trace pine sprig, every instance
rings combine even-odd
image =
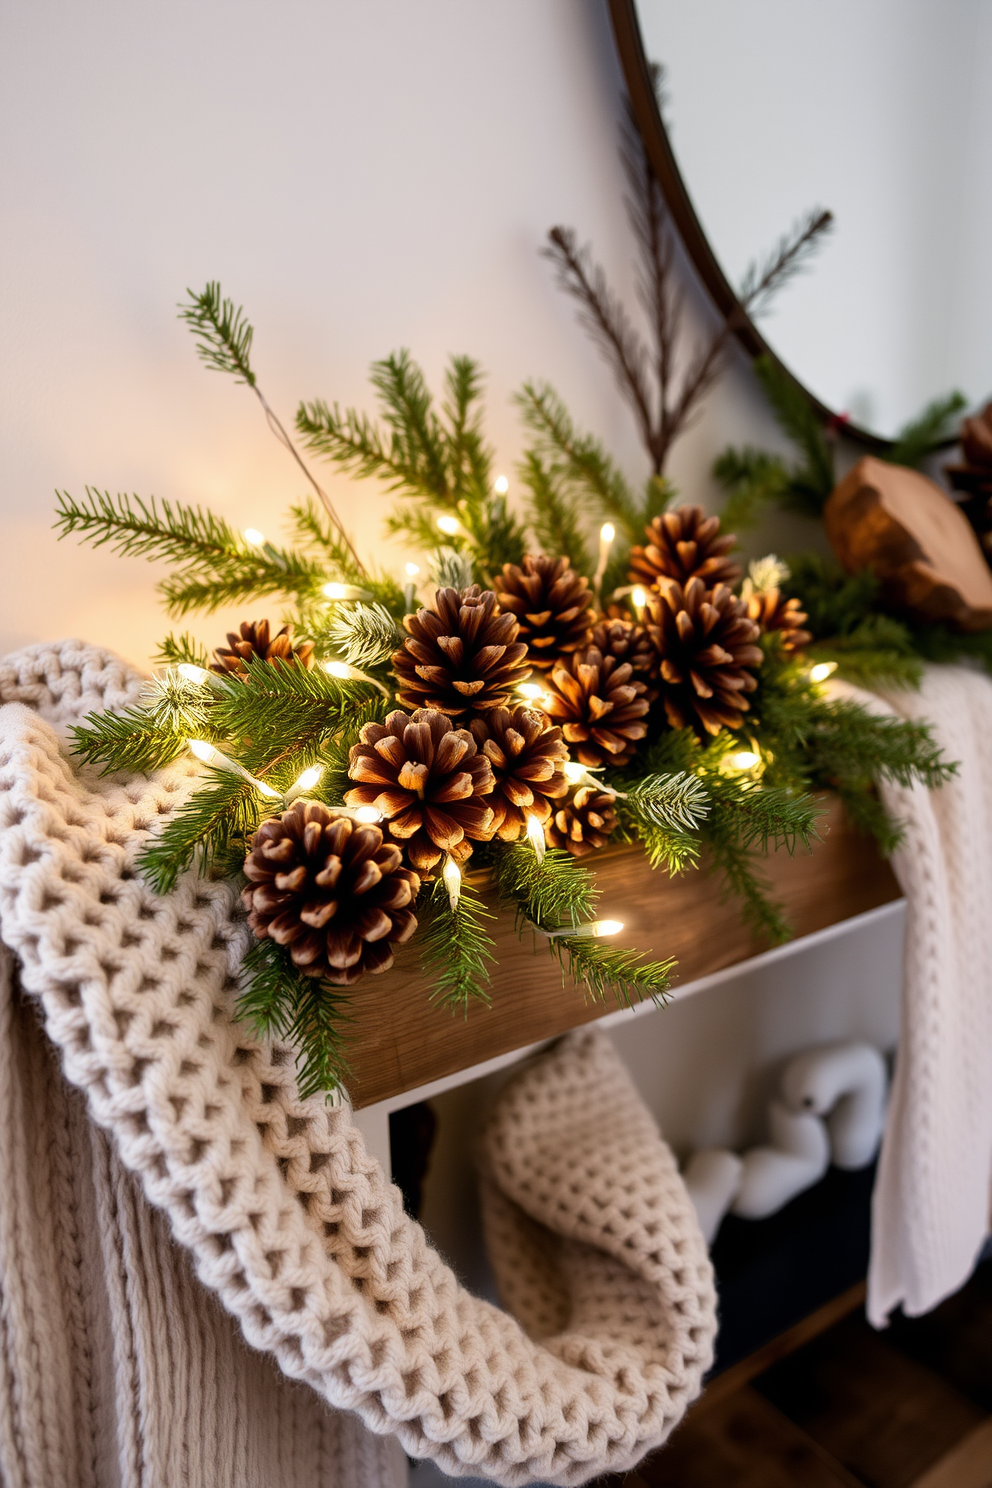
[[[246,842],[257,828],[263,812],[261,800],[254,785],[229,771],[210,771],[212,782],[199,788],[158,833],[147,840],[138,859],[138,867],[158,894],[167,894],[174,888],[179,876],[198,860],[199,870],[205,877],[220,858],[226,858],[236,846],[242,859]]]
[[[222,297],[220,282],[211,281],[200,294],[187,288],[187,301],[179,305],[179,314],[193,332],[198,355],[208,368],[226,373],[252,388],[256,387],[256,378],[250,364],[250,354],[254,332],[241,307],[236,307],[232,299]]]
[[[327,627],[325,633],[336,654],[347,664],[366,671],[384,665],[401,643],[402,633],[393,617],[385,607],[377,603],[370,605],[361,602],[336,609]]]
[[[930,402],[918,416],[905,425],[883,457],[893,463],[918,469],[926,458],[952,437],[957,417],[967,408],[968,399],[961,391],[955,390]]]
[[[560,478],[565,480],[587,507],[616,522],[631,540],[637,540],[644,524],[644,510],[630,486],[599,440],[578,431],[563,401],[549,384],[526,382],[515,398],[526,426],[535,437],[533,449],[539,456],[543,455]]]
[[[250,657],[242,674],[219,677],[213,689],[210,718],[219,734],[236,741],[254,741],[239,755],[246,767],[257,772],[279,757],[319,742],[349,725],[358,709],[369,702],[371,688],[369,683],[332,677],[320,667],[310,670],[291,664],[271,664],[258,657]]]
[[[235,1012],[264,1039],[284,1038],[299,1046],[297,1092],[301,1100],[340,1090],[349,1070],[345,1052],[345,1030],[349,1021],[348,996],[332,984],[304,975],[295,968],[288,954],[271,939],[253,941],[242,961],[242,992]]]
[[[514,908],[518,932],[558,930],[568,926],[577,927],[594,917],[598,894],[590,875],[569,853],[549,849],[540,865],[531,848],[518,844],[493,853],[491,866],[500,900]],[[557,935],[547,939],[548,950],[566,974],[601,1001],[609,993],[626,1006],[648,997],[659,999],[665,994],[673,962],[646,962],[640,953],[621,950],[591,937]]]
[[[253,552],[226,520],[202,509],[150,498],[147,502],[137,495],[119,494],[115,497],[87,485],[84,498],[75,498],[67,492],[58,491],[56,525],[60,530],[60,539],[74,532],[95,548],[108,544],[116,554],[210,568],[251,557]]]
[[[429,886],[417,908],[420,925],[421,966],[433,983],[431,999],[442,1006],[467,1013],[469,1003],[474,1000],[489,1005],[491,998],[488,991],[491,981],[488,965],[495,961],[495,944],[485,927],[485,922],[495,920],[472,885],[463,881],[457,905],[452,909],[447,888],[439,877]]]
[[[176,666],[180,664],[189,664],[207,669],[210,664],[209,654],[204,646],[190,633],[185,632],[179,636],[168,634],[161,643],[154,659],[159,664],[167,666]]]
[[[88,714],[82,724],[70,727],[74,750],[86,764],[101,764],[103,774],[126,770],[148,773],[173,761],[185,751],[190,737],[213,739],[216,735],[210,715],[207,696],[201,688],[171,672],[147,685],[141,702],[119,713],[107,712]]]

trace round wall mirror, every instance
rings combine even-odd
[[[778,296],[770,313],[742,337],[757,352],[763,340],[826,411],[846,415],[867,440],[891,438],[931,400],[958,388],[974,406],[992,394],[992,89],[992,7],[979,0],[832,0],[830,5],[764,0],[611,0],[614,25],[637,119],[687,247],[722,311],[733,305],[733,288],[814,205],[832,211],[836,222],[810,267]],[[650,64],[663,68],[660,95],[651,87]]]

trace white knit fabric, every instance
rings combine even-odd
[[[0,933],[19,959],[23,987],[38,1000],[70,1081],[85,1092],[90,1111],[193,1257],[198,1276],[238,1319],[248,1340],[339,1408],[353,1410],[376,1433],[395,1432],[411,1455],[434,1457],[449,1474],[485,1474],[502,1483],[581,1483],[607,1470],[624,1470],[667,1436],[695,1394],[711,1358],[715,1321],[711,1269],[695,1215],[668,1151],[600,1034],[568,1038],[513,1085],[493,1116],[485,1142],[489,1187],[502,1204],[494,1252],[504,1281],[542,1267],[558,1305],[550,1335],[538,1344],[506,1313],[467,1295],[403,1209],[346,1111],[296,1100],[289,1049],[260,1047],[232,1018],[236,970],[246,933],[230,889],[187,875],[167,899],[154,895],[133,869],[140,840],[185,797],[197,769],[186,760],[154,777],[104,780],[73,769],[54,730],[91,709],[133,702],[141,680],[107,652],[68,643],[23,651],[0,667]],[[529,1293],[532,1318],[541,1287]]]
[[[899,1304],[913,1316],[927,1311],[963,1284],[989,1231],[992,1172],[992,678],[962,667],[928,667],[921,691],[895,693],[886,701],[901,716],[929,721],[945,757],[959,762],[959,775],[933,794],[921,786],[884,785],[881,794],[889,811],[906,824],[905,845],[894,855],[893,866],[908,903],[901,1037],[874,1198],[872,1249],[868,1291],[868,1316],[879,1327]]]

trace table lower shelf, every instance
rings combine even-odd
[[[612,1011],[614,1005],[591,1001],[570,983],[563,987],[557,965],[539,942],[535,951],[530,934],[519,940],[510,915],[500,914],[492,930],[498,960],[492,969],[491,1006],[473,1004],[464,1016],[430,1005],[430,986],[420,974],[416,945],[402,949],[390,973],[362,981],[353,998],[349,1031],[350,1091],[356,1108],[372,1105],[532,1043],[551,1038]],[[604,852],[594,861],[602,915],[623,920],[626,929],[613,943],[638,949],[658,959],[677,958],[672,985],[691,981],[749,959],[768,947],[742,924],[737,900],[722,901],[720,880],[700,870],[675,879],[651,869],[639,849]],[[893,873],[871,842],[853,832],[838,801],[830,799],[814,852],[776,853],[767,858],[767,877],[772,891],[784,905],[798,937],[809,934],[901,897]]]

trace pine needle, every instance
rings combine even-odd
[[[460,1010],[466,1013],[471,1000],[479,1001],[487,1005],[491,1002],[489,964],[495,961],[495,943],[485,929],[485,922],[495,920],[472,885],[463,881],[457,905],[452,909],[447,888],[439,877],[426,889],[416,911],[421,919],[420,934],[421,966],[433,983],[431,1000],[454,1011]]]

